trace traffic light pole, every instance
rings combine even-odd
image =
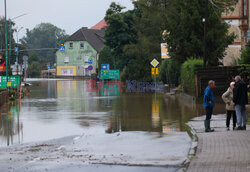
[[[5,9],[5,47],[6,51],[5,49],[6,63],[6,78],[8,84],[8,41],[7,26],[7,11],[6,4],[6,0],[4,1]]]

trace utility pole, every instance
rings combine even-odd
[[[6,4],[6,0],[4,1],[5,9],[5,47],[6,51],[5,49],[6,59],[6,78],[8,84],[8,41],[7,26],[7,13]]]
[[[16,63],[17,67],[16,65],[17,71],[17,76],[18,74],[18,65],[19,67],[18,63],[19,49],[19,37],[18,36],[19,32],[24,28],[22,27],[18,30],[17,28],[17,44],[16,48],[17,46],[16,59]]]
[[[208,0],[205,0],[205,14],[204,29],[204,51],[203,64],[204,62],[203,66],[205,67],[207,62],[207,31],[208,17]]]

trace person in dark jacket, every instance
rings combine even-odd
[[[247,84],[243,81],[242,80],[240,76],[236,76],[235,79],[236,82],[235,87],[233,93],[233,101],[235,106],[237,119],[237,130],[246,130],[246,109],[245,105],[248,104],[247,88]]]
[[[203,106],[206,110],[206,118],[204,122],[205,128],[205,132],[213,132],[214,130],[215,129],[211,129],[210,125],[210,121],[212,116],[213,110],[215,104],[214,97],[212,90],[215,86],[215,81],[211,80],[208,82],[208,86],[206,88],[204,93]]]

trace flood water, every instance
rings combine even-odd
[[[86,81],[60,80],[49,80],[45,81],[35,81],[31,82],[30,90],[30,94],[20,101],[16,101],[0,108],[0,146],[13,145],[31,142],[42,141],[85,133],[101,133],[106,134],[127,131],[137,131],[156,132],[160,133],[165,132],[175,132],[188,130],[185,124],[191,118],[204,114],[204,111],[201,104],[197,104],[189,98],[181,95],[175,96],[165,96],[161,93],[156,94],[152,93],[137,93],[115,92],[111,93],[101,92],[87,92],[87,86]],[[220,114],[225,112],[223,104],[218,104],[215,109],[214,114]]]

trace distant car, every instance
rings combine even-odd
[[[30,83],[25,83],[23,82],[21,83],[22,87],[27,87],[33,85]]]

